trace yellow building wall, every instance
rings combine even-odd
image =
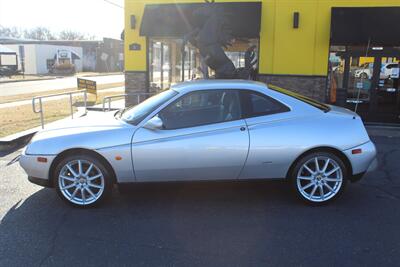
[[[219,2],[262,2],[262,17],[260,38],[259,65],[259,73],[264,74],[305,75],[327,75],[330,31],[331,7],[359,7],[400,6],[400,0],[262,0],[258,1],[252,0],[215,0]],[[125,0],[125,70],[130,71],[146,71],[146,38],[139,36],[141,20],[146,4],[205,2],[201,0]],[[300,12],[300,21],[298,29],[293,29],[293,12]],[[132,43],[139,43],[143,48],[139,51],[130,51],[128,45]],[[135,15],[137,20],[136,29],[130,29],[130,15]]]

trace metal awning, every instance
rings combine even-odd
[[[140,32],[140,36],[161,37],[166,37],[181,38],[193,29],[193,12],[205,4],[199,3],[188,3],[186,4],[162,4],[146,5],[141,25]],[[232,32],[232,36],[236,38],[258,38],[260,34],[261,16],[261,2],[231,2],[229,3],[215,3],[215,5],[219,5],[227,15],[226,18],[227,24]]]
[[[333,7],[331,15],[331,45],[343,45],[366,46],[370,40],[370,46],[400,46],[400,27],[398,26],[400,21],[400,7]]]

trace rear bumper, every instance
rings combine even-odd
[[[373,171],[377,168],[378,162],[376,156],[377,154],[375,145],[370,141],[359,146],[343,151],[346,155],[350,162],[352,167],[352,176],[357,177],[361,176],[360,179],[365,173]],[[362,153],[357,154],[353,154],[352,151],[356,149],[361,149]],[[358,178],[354,180],[359,180]]]
[[[364,172],[354,175],[352,175],[349,179],[352,183],[357,182],[362,179],[365,174],[369,172],[371,172],[377,169],[378,163],[377,159],[376,157],[369,167],[366,172]]]

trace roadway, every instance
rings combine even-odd
[[[77,77],[73,76],[74,77],[63,77],[50,80],[29,81],[23,82],[0,83],[0,97],[4,96],[8,96],[33,93],[71,88],[76,88],[77,84]],[[121,74],[117,75],[113,75],[86,77],[82,77],[82,78],[96,81],[98,85],[103,84],[107,84],[123,82],[125,81],[124,75]]]
[[[369,174],[359,183],[349,185],[342,198],[326,207],[310,207],[298,202],[290,193],[284,182],[216,182],[137,185],[123,194],[115,190],[112,200],[101,207],[93,209],[77,209],[69,207],[60,201],[53,190],[39,187],[28,182],[24,173],[17,163],[6,166],[20,152],[16,152],[0,157],[0,266],[70,266],[74,265],[93,266],[326,266],[400,266],[400,233],[399,229],[400,215],[400,137],[388,136],[373,136],[379,152],[380,168]]]

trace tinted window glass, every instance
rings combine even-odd
[[[184,96],[183,96],[160,112],[159,116],[163,121],[165,129],[174,129],[191,127],[215,123],[230,121],[240,119],[241,115],[239,97],[237,91],[229,90],[215,90],[211,91],[201,91],[190,93]]]
[[[273,114],[285,112],[289,111],[289,108],[274,99],[257,92],[247,91],[243,90],[245,91],[241,91],[241,98],[244,116],[248,118],[249,117],[253,117]]]

